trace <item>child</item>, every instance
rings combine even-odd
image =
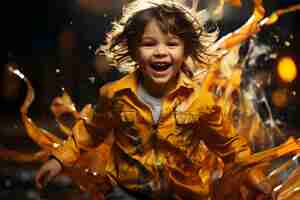
[[[215,104],[210,93],[190,79],[185,60],[190,57],[205,65],[206,61],[202,55],[206,54],[206,46],[203,42],[205,37],[205,32],[189,14],[185,12],[178,6],[165,4],[158,5],[154,4],[148,8],[135,13],[125,21],[125,27],[117,34],[110,34],[109,52],[116,63],[134,67],[134,71],[117,81],[108,84],[101,88],[98,109],[92,123],[86,123],[79,136],[72,136],[60,147],[53,154],[54,158],[46,162],[37,173],[36,180],[38,186],[42,187],[43,178],[51,180],[65,168],[75,165],[84,156],[84,152],[90,152],[100,144],[107,143],[109,147],[106,156],[97,155],[103,161],[101,166],[97,166],[99,170],[95,172],[104,174],[109,177],[111,186],[107,195],[106,199],[212,199],[212,182],[221,177],[224,166],[232,163],[245,156],[249,155],[250,151],[245,140],[235,133],[228,122],[222,117],[222,109]],[[92,168],[92,164],[85,163]]]

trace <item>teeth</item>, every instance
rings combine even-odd
[[[166,64],[157,64],[157,66],[161,67],[166,66]]]

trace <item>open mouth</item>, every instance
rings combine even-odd
[[[150,67],[156,71],[164,71],[170,68],[168,67],[171,67],[172,63],[153,63],[149,66],[152,66]]]

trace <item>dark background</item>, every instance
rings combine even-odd
[[[6,65],[13,63],[18,65],[20,70],[30,79],[36,91],[36,98],[30,110],[30,115],[41,127],[51,130],[56,130],[55,122],[49,108],[52,98],[60,94],[62,86],[68,91],[79,108],[88,103],[95,103],[98,89],[107,78],[98,76],[95,67],[95,58],[94,53],[98,46],[104,40],[104,33],[110,29],[110,23],[120,12],[120,1],[96,0],[89,2],[94,4],[87,9],[80,6],[78,2],[88,2],[83,0],[79,1],[65,0],[21,1],[11,0],[3,7],[6,13],[3,17],[2,36],[7,48],[7,59],[1,68],[0,113],[0,147],[15,149],[23,151],[31,151],[37,149],[36,145],[26,136],[23,126],[19,118],[19,107],[23,100],[26,88],[23,83],[9,76],[5,71]],[[84,194],[79,194],[66,177],[62,177],[49,185],[42,191],[37,191],[34,186],[33,177],[39,164],[18,164],[6,161],[1,161],[0,174],[0,199],[85,199]],[[273,26],[267,28],[262,32],[272,32],[277,34],[283,42],[293,34],[293,38],[290,46],[279,45],[277,49],[280,55],[289,55],[295,58],[299,74],[300,44],[300,12],[285,15]],[[283,86],[290,91],[294,91],[293,95],[289,96],[288,101],[284,107],[277,107],[271,103],[275,117],[287,124],[297,135],[300,128],[300,84],[298,75],[297,79],[291,83]],[[236,29],[246,21],[251,13],[251,3],[247,1],[242,1],[244,6],[240,9],[229,7],[223,20],[219,24],[221,28],[221,36]],[[268,14],[277,9],[300,2],[299,0],[266,0],[265,3]],[[261,33],[267,35],[262,37],[262,42],[270,43],[268,34]],[[203,5],[207,4],[203,0]]]

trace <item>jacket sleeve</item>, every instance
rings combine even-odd
[[[59,146],[51,152],[54,157],[61,162],[62,166],[73,166],[76,162],[82,153],[90,150],[97,147],[104,142],[107,137],[113,134],[113,128],[115,125],[115,120],[113,116],[112,109],[112,104],[109,98],[106,94],[106,88],[100,88],[100,94],[96,109],[93,118],[91,122],[87,122],[86,120],[82,119],[77,120],[72,128],[72,134]]]
[[[208,95],[205,99],[207,103],[205,114],[202,116],[200,122],[203,131],[203,126],[206,127],[206,132],[203,137],[204,140],[207,146],[212,150],[219,156],[221,157],[225,164],[225,165],[229,163],[235,162],[246,157],[251,154],[250,147],[247,140],[241,135],[236,132],[233,127],[229,119],[225,118],[222,112],[222,108],[214,103],[212,96]]]

